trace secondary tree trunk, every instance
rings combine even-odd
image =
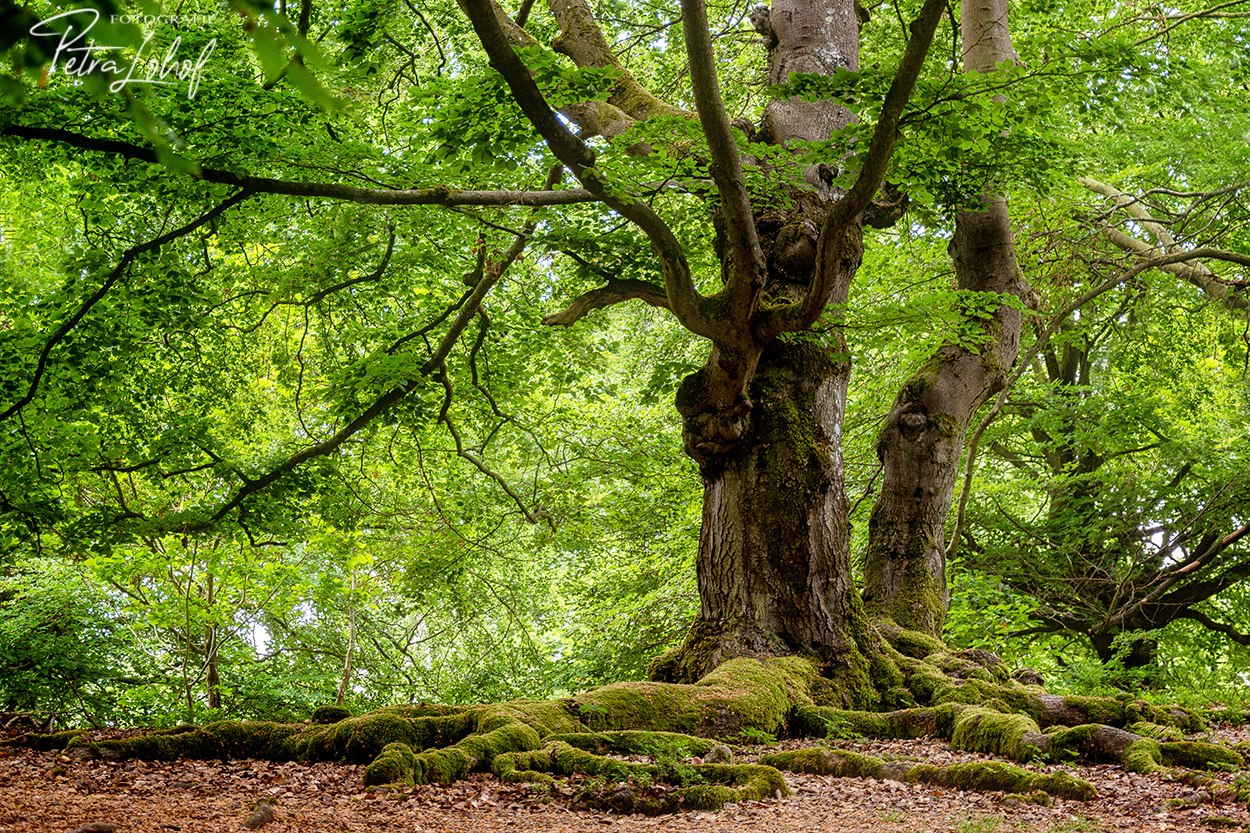
[[[985,324],[985,339],[976,350],[956,345],[944,345],[900,391],[879,435],[877,450],[884,467],[882,489],[870,516],[864,597],[869,615],[891,619],[902,627],[938,635],[942,630],[948,599],[946,577],[944,525],[949,512],[969,419],[991,394],[1000,390],[1018,353],[1022,313],[1017,309],[1003,304]],[[1027,301],[1034,296],[1017,264],[1006,201],[1001,195],[986,194],[980,211],[959,211],[950,248],[960,289],[1010,294]],[[966,70],[992,71],[998,62],[1014,58],[1007,26],[1007,0],[966,0],[961,9]]]

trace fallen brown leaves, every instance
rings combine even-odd
[[[698,831],[776,833],[783,831],[935,833],[1077,833],[1081,831],[1209,831],[1217,817],[1236,823],[1233,829],[1250,830],[1250,814],[1244,805],[1204,801],[1203,791],[1180,780],[1130,774],[1111,766],[1079,767],[1076,774],[1097,786],[1101,797],[1086,803],[1057,800],[1050,806],[999,803],[1000,795],[942,790],[930,786],[787,774],[793,796],[727,806],[717,813],[690,813],[661,818],[619,817],[573,808],[583,782],[575,778],[550,790],[504,784],[484,773],[450,786],[433,785],[401,790],[362,790],[362,767],[320,763],[279,763],[255,760],[154,762],[70,760],[58,754],[0,748],[0,833],[103,831],[112,826],[120,833],[210,833],[243,831],[260,806],[270,806],[274,819],[263,824],[265,833],[336,833],[344,831],[587,833],[594,831]],[[861,752],[948,764],[985,758],[953,751],[941,741],[840,743]],[[1250,738],[1247,729],[1220,729],[1221,742]],[[812,742],[786,741],[789,748]]]

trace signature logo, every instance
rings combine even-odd
[[[29,33],[33,36],[59,38],[48,73],[53,75],[59,69],[70,76],[81,77],[97,72],[113,76],[108,89],[116,94],[131,84],[173,85],[186,82],[188,99],[194,99],[203,76],[203,71],[216,46],[216,39],[210,40],[195,59],[180,57],[181,37],[176,37],[161,57],[146,54],[153,35],[146,36],[133,61],[128,62],[120,56],[121,46],[98,45],[89,35],[101,16],[95,9],[85,8],[61,13],[32,26]],[[51,28],[49,24],[64,19],[66,26],[64,33]]]

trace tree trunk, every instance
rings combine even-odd
[[[969,419],[990,395],[1000,390],[1018,353],[1022,313],[1017,309],[1003,304],[985,324],[985,340],[975,351],[956,345],[944,345],[900,391],[879,435],[877,453],[884,466],[882,489],[870,516],[864,595],[867,611],[872,616],[890,619],[904,628],[940,635],[949,598],[946,581],[944,525],[949,512]],[[950,248],[960,289],[1011,294],[1028,302],[1034,295],[1017,266],[1006,201],[1001,195],[986,194],[980,211],[959,211]],[[992,71],[998,62],[1015,58],[1007,28],[1007,0],[970,0],[963,4],[962,23],[966,70]]]
[[[351,567],[350,601],[348,607],[348,638],[343,667],[340,677],[340,682],[336,693],[335,704],[340,705],[344,702],[352,674],[353,666],[353,657],[356,640],[356,620],[355,603],[357,586],[356,567]]]
[[[219,643],[218,628],[214,625],[210,624],[205,626],[205,663],[207,698],[209,709],[220,710],[222,705],[218,651]],[[212,612],[215,601],[215,587],[214,576],[211,572],[206,574],[206,589],[205,598],[207,609]]]
[[[870,648],[861,603],[851,578],[840,436],[850,365],[832,360],[829,349],[810,343],[788,344],[776,342],[763,353],[750,390],[752,423],[732,455],[703,467],[704,500],[697,573],[702,610],[684,646],[652,667],[655,679],[693,682],[727,659],[745,655],[811,654],[822,659],[824,674],[838,682],[847,703],[865,704],[872,697],[865,654]]]
[[[715,346],[705,368],[685,380],[675,403],[684,417],[686,450],[699,464],[704,483],[703,519],[696,567],[702,610],[684,645],[652,665],[654,679],[693,682],[727,659],[745,655],[807,654],[818,658],[848,704],[865,704],[872,699],[868,656],[873,650],[859,597],[851,576],[840,441],[850,369],[840,335],[830,347],[811,342],[758,344],[758,355],[741,358]],[[810,189],[787,187],[788,197],[753,204],[754,221],[767,265],[767,303],[797,302],[810,283],[820,251],[835,264],[838,277],[828,302],[843,303],[863,252],[859,223],[836,231],[823,249],[817,233],[835,197],[816,166],[804,172]],[[858,29],[852,0],[776,0],[768,15],[759,9],[751,16],[769,51],[770,80],[783,84],[792,72],[829,73],[858,67]],[[759,139],[777,144],[824,140],[850,120],[850,113],[835,104],[794,99],[769,102],[759,132]],[[730,359],[753,371],[745,392],[730,409],[709,407],[709,403],[733,399],[714,390]],[[727,276],[736,265],[721,254]]]

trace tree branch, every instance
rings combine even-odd
[[[602,68],[612,67],[621,70],[623,74],[617,81],[607,103],[632,120],[642,121],[657,115],[692,116],[689,112],[661,100],[640,83],[624,68],[604,37],[588,4],[583,0],[548,0],[548,6],[560,27],[562,33],[551,43],[554,50],[570,58],[580,67],[590,66]]]
[[[1191,609],[1187,609],[1177,613],[1176,619],[1190,619],[1198,622],[1208,629],[1223,634],[1231,640],[1244,646],[1250,646],[1250,636],[1240,633],[1230,626],[1215,621],[1201,611]]]
[[[682,324],[696,334],[711,338],[713,331],[702,310],[704,300],[695,289],[684,250],[672,231],[650,207],[640,202],[626,201],[611,194],[611,186],[594,166],[597,155],[565,127],[543,97],[527,68],[516,55],[498,19],[506,16],[493,0],[460,0],[494,68],[501,73],[517,102],[558,160],[565,164],[588,190],[623,217],[638,226],[647,236],[661,262],[670,308]]]
[[[812,279],[800,304],[771,313],[760,328],[763,336],[807,329],[819,319],[840,279],[845,277],[849,267],[852,275],[859,262],[848,263],[846,257],[857,249],[846,240],[851,225],[859,226],[863,213],[871,203],[882,183],[899,136],[899,123],[928,53],[935,31],[946,8],[946,0],[927,0],[910,27],[911,36],[886,96],[858,177],[850,190],[836,202],[824,220],[817,243],[818,255]]]
[[[766,278],[765,260],[754,221],[742,163],[720,93],[704,0],[682,0],[682,17],[693,92],[702,128],[708,143],[711,175],[717,187],[725,223],[725,236],[728,253],[727,292],[730,302],[729,318],[735,321],[748,321],[752,316]]]
[[[1248,0],[1229,0],[1205,10],[1177,15],[1171,15],[1167,17],[1171,23],[1148,36],[1142,38],[1135,42],[1133,46],[1140,46],[1164,36],[1169,32],[1191,19],[1209,17],[1213,18],[1240,17],[1246,16],[1245,14],[1220,12],[1224,9],[1244,4]]]
[[[251,196],[248,192],[244,191],[229,198],[190,223],[147,242],[127,249],[116,267],[100,287],[80,305],[79,309],[46,340],[38,358],[35,371],[25,394],[7,409],[0,414],[0,421],[6,420],[19,412],[33,400],[45,370],[50,353],[78,324],[124,274],[137,255],[157,250],[163,245],[179,238],[210,222],[232,207]]]
[[[232,172],[209,168],[200,168],[200,178],[208,182],[233,185],[251,193],[334,199],[361,204],[382,205],[489,206],[509,206],[532,207],[576,204],[600,201],[600,197],[584,189],[533,191],[470,191],[441,186],[419,189],[367,189],[331,183],[301,182],[238,175]],[[108,153],[159,165],[155,151],[125,142],[90,137],[60,129],[17,126],[9,126],[0,131],[0,135],[28,139],[58,142],[80,148]]]
[[[984,432],[1004,407],[1014,386],[1030,366],[1034,359],[1049,343],[1054,334],[1059,331],[1070,315],[1092,300],[1150,269],[1207,257],[1230,256],[1245,257],[1220,250],[1201,248],[1170,254],[1160,254],[1140,261],[1126,271],[1087,291],[1060,310],[1050,321],[1030,348],[1018,357],[1015,367],[988,413],[979,423],[969,438],[967,456],[954,528],[946,555],[951,560],[958,552],[959,534],[963,527],[973,477],[975,473],[979,442]]]
[[[234,496],[213,515],[205,526],[220,521],[249,496],[264,489],[308,460],[332,453],[348,439],[402,399],[413,388],[409,382],[392,389],[379,397],[358,417],[325,441],[301,450],[258,479],[248,481],[235,492]],[[488,265],[479,257],[479,267],[486,266],[453,322],[435,350],[419,370],[421,375],[429,376],[439,369],[467,326],[476,315],[486,294],[499,280],[508,267],[517,259],[535,226],[532,218],[501,259]],[[546,188],[552,188],[559,180],[561,169],[557,166],[549,173]]]
[[[1098,229],[1107,240],[1122,250],[1140,256],[1153,257],[1165,252],[1170,254],[1184,251],[1168,229],[1151,216],[1137,199],[1111,186],[1088,177],[1080,177],[1077,181],[1089,190],[1113,200],[1117,207],[1125,211],[1144,229],[1160,242],[1159,248],[1131,236],[1103,221],[1095,222]],[[1159,268],[1176,274],[1200,289],[1210,298],[1228,309],[1242,314],[1250,313],[1250,298],[1228,292],[1228,286],[1245,284],[1221,278],[1194,257],[1185,261],[1161,265]],[[1208,249],[1210,258],[1236,263],[1243,266],[1250,266],[1250,255],[1220,250]]]
[[[926,58],[938,24],[947,7],[946,0],[927,0],[910,27],[911,36],[886,96],[857,180],[850,190],[836,205],[826,220],[826,229],[832,225],[845,225],[860,215],[871,202],[882,183],[899,134],[899,123]]]
[[[380,279],[389,266],[394,250],[396,239],[395,229],[392,224],[389,228],[389,237],[387,249],[379,266],[371,273],[346,280],[321,290],[311,295],[302,303],[309,305],[317,303],[327,296],[357,284],[371,282]]]
[[[549,326],[570,326],[592,311],[633,299],[640,299],[654,307],[669,309],[667,296],[663,289],[647,281],[631,279],[610,279],[606,286],[589,291],[578,298],[571,305],[561,312],[543,317],[541,324]]]

